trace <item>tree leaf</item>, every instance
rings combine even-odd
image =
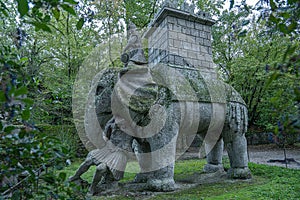
[[[43,19],[43,22],[46,23],[50,22],[51,18],[50,15],[46,15]]]
[[[26,121],[29,120],[30,116],[30,110],[29,109],[25,109],[22,113],[22,117],[21,115],[22,119],[22,120]]]
[[[20,99],[16,99],[22,101],[23,102],[27,105],[31,105],[35,102],[31,99],[29,98],[22,99],[24,98]]]
[[[7,10],[8,11],[9,11],[6,6],[3,2],[0,2],[0,12],[2,12],[7,18],[8,16]]]
[[[31,110],[27,109],[23,111],[22,114],[22,120],[26,121],[29,120],[30,116],[30,111]]]
[[[285,24],[281,23],[280,23],[278,27],[279,27],[279,29],[282,33],[287,34],[288,32],[288,28]]]
[[[297,23],[294,21],[290,22],[292,23],[287,27],[289,33],[293,32],[292,31],[296,30],[297,26]]]
[[[79,30],[83,27],[84,23],[84,18],[80,18],[76,25],[77,30]]]
[[[278,18],[276,18],[272,13],[269,18],[270,21],[276,23],[277,25],[279,21]]]
[[[277,7],[274,1],[272,0],[270,0],[270,4],[272,11],[276,10],[277,8]]]
[[[5,102],[6,101],[6,97],[4,91],[0,90],[0,102]]]
[[[52,9],[52,11],[53,15],[57,21],[59,20],[60,16],[60,10],[57,8],[56,8]]]
[[[76,16],[76,13],[74,9],[68,5],[66,4],[62,4],[61,6],[64,10],[73,15]]]
[[[52,32],[50,27],[46,24],[41,22],[33,21],[35,22],[28,22],[34,25],[38,30],[41,29],[44,31],[51,33]]]
[[[18,96],[22,95],[27,94],[28,90],[28,89],[24,86],[20,88],[15,91],[14,94],[15,97]]]
[[[294,88],[295,100],[296,101],[300,102],[300,89],[298,88]]]
[[[237,35],[240,37],[245,37],[247,33],[247,30],[244,30]]]
[[[60,174],[59,172],[59,177],[61,181],[65,181],[67,174],[65,172],[61,172]]]
[[[267,81],[266,86],[266,88],[269,87],[270,84],[279,77],[280,74],[276,72],[275,71]]]
[[[22,18],[24,15],[26,15],[29,10],[28,1],[26,0],[18,0],[18,11],[20,14]]]
[[[297,47],[296,45],[294,46],[289,45],[285,52],[283,56],[282,62],[285,62],[287,57],[287,56],[291,56],[295,51]]]

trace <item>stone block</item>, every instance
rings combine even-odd
[[[206,37],[207,35],[207,39],[211,40],[212,35],[210,34],[212,33],[207,32]]]
[[[160,46],[160,49],[166,50],[168,47],[168,43],[166,39]]]
[[[200,38],[207,39],[207,35],[206,32],[202,31],[200,31],[199,36]]]
[[[183,44],[183,49],[185,49],[190,50],[191,48],[191,43],[187,42],[184,41]]]
[[[178,24],[182,26],[186,26],[186,20],[178,18],[177,19]]]
[[[167,25],[167,29],[170,30],[174,30],[174,27],[175,25],[171,23],[168,23]]]
[[[177,39],[184,41],[187,41],[187,38],[188,36],[182,33],[177,33],[178,37]]]
[[[208,52],[211,56],[212,54],[212,47],[209,47],[208,50]]]
[[[203,30],[207,32],[211,33],[211,28],[212,27],[205,25]]]
[[[202,58],[204,58],[204,54],[202,53],[198,53],[197,55],[197,59],[201,61],[201,60],[205,60]]]
[[[182,33],[187,35],[191,35],[191,29],[186,27],[182,27]]]
[[[188,51],[186,50],[180,50],[179,53],[179,55],[185,58],[189,57],[188,56]]]
[[[183,45],[182,43],[184,43],[180,40],[174,40],[174,46],[175,48],[179,48],[182,49]]]
[[[168,41],[169,43],[169,47],[174,47],[174,40],[173,39],[169,39]]]
[[[189,35],[186,35],[185,37],[185,41],[189,42],[190,43],[196,43],[196,39],[197,37]]]
[[[186,21],[186,26],[191,29],[195,28],[195,23],[192,21]]]
[[[207,39],[204,39],[204,46],[209,47],[211,47],[211,41]]]
[[[170,54],[178,55],[179,54],[178,51],[179,53],[178,48],[174,48],[170,47],[169,50]]]
[[[194,43],[192,43],[191,46],[191,50],[196,51],[194,52],[199,52],[200,50],[200,46]]]
[[[200,45],[200,46],[204,45],[204,39],[199,37],[197,37],[196,40],[196,44]]]
[[[182,27],[177,24],[176,23],[173,27],[173,31],[178,32],[182,32]]]
[[[169,32],[169,38],[172,39],[176,40],[179,39],[177,33],[178,32],[170,31]]]
[[[203,29],[203,25],[199,23],[195,23],[195,29],[202,31]]]
[[[190,58],[194,60],[195,59],[197,59],[197,53],[192,51],[188,51],[188,58]]]
[[[210,68],[210,63],[207,61],[201,61],[201,66],[206,68]]]
[[[190,31],[192,36],[199,37],[199,31],[196,29],[189,29],[192,31]]]
[[[184,66],[185,65],[184,60],[183,58],[178,55],[179,56],[175,56],[174,60],[174,64]]]
[[[207,54],[208,52],[208,51],[207,47],[203,46],[200,46],[200,52],[203,54]]]
[[[168,15],[166,19],[169,23],[173,23],[173,24],[177,23],[177,22],[176,18],[169,16]]]

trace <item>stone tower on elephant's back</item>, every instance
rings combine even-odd
[[[194,13],[195,8],[185,3],[179,8],[171,3],[170,4],[167,0],[162,7],[155,16],[153,20],[150,24],[145,36],[148,40],[149,50],[149,64],[152,66],[160,62],[167,62],[171,64],[190,67],[194,67],[200,70],[203,76],[214,78],[217,77],[216,69],[212,59],[211,34],[211,28],[215,21],[210,18],[209,14],[198,10],[197,14]]]

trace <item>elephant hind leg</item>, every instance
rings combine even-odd
[[[220,171],[224,171],[223,165],[222,164],[223,146],[223,140],[221,139],[219,140],[218,140],[216,144],[213,144],[205,143],[205,147],[207,158],[207,163],[204,167],[204,172],[209,173],[213,173],[220,170]],[[214,145],[212,148],[211,145]]]
[[[230,161],[230,168],[228,172],[229,177],[233,178],[246,179],[251,178],[251,174],[248,166],[247,143],[245,133],[247,130],[247,110],[245,106],[241,104],[237,103],[229,103],[229,112],[227,113],[227,117],[222,134],[225,145],[226,150],[227,150]]]

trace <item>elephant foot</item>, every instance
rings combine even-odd
[[[150,174],[148,173],[140,173],[136,174],[136,175],[133,182],[136,183],[146,183],[150,178]]]
[[[175,182],[173,178],[166,178],[162,179],[152,179],[148,181],[146,186],[147,188],[148,189],[152,191],[165,191],[163,192],[170,191],[174,191],[175,189]]]
[[[238,179],[250,179],[251,177],[251,173],[248,167],[244,167],[240,168],[231,168],[229,169],[227,174],[229,178]]]
[[[224,170],[224,168],[222,164],[215,165],[213,164],[206,164],[204,167],[203,171],[206,173],[213,173],[219,171],[223,172]]]

